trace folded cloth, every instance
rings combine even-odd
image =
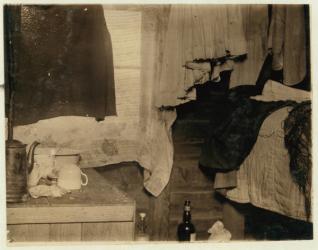
[[[217,189],[229,188],[236,187],[237,185],[237,170],[234,170],[229,172],[223,173],[221,172],[216,174],[214,184],[214,188]]]
[[[291,87],[285,85],[275,81],[269,80],[265,84],[261,95],[258,95],[250,98],[252,99],[260,101],[281,101],[292,100],[296,102],[300,102],[310,100],[311,98],[311,93],[308,91],[298,89]]]
[[[216,221],[213,225],[207,232],[211,234],[208,240],[210,241],[219,242],[225,242],[230,241],[230,240],[232,236],[230,232],[226,229],[224,227],[223,223],[220,221]]]
[[[56,185],[50,185],[52,186],[44,185],[39,185],[31,187],[28,190],[30,195],[34,198],[38,198],[43,196],[50,197],[60,197],[69,192],[69,191],[66,190]]]

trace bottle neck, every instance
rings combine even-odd
[[[142,233],[146,233],[146,230],[144,221],[142,221],[140,225],[140,232]]]
[[[140,221],[138,225],[138,226],[140,233],[141,233],[145,234],[146,232],[146,225],[145,216],[147,216],[143,213],[140,213]]]
[[[190,223],[191,221],[191,215],[190,206],[185,206],[184,209],[183,218],[183,222],[186,223]]]

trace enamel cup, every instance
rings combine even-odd
[[[77,164],[64,164],[66,165],[61,166],[59,170],[57,184],[58,186],[67,190],[77,190],[81,188],[81,186],[86,186],[88,183],[88,179],[87,175],[83,173]],[[82,177],[84,177],[85,181],[83,181]]]

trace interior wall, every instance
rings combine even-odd
[[[104,121],[96,122],[94,118],[69,116],[57,117],[39,121],[33,124],[22,126],[16,126],[14,129],[14,137],[22,142],[30,145],[35,140],[40,141],[43,147],[63,147],[81,150],[82,159],[81,164],[82,167],[92,167],[121,162],[135,160],[137,146],[136,142],[140,117],[140,99],[141,89],[140,74],[141,28],[141,11],[116,10],[111,7],[104,5],[104,11],[105,19],[111,36],[113,51],[115,87],[117,116],[106,116]],[[86,140],[89,136],[90,140]]]

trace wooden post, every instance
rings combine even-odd
[[[17,5],[18,6],[4,6],[4,25],[5,23],[4,32],[4,44],[5,52],[4,50],[5,60],[5,77],[6,91],[8,91],[9,104],[8,117],[8,142],[13,140],[14,113],[14,104],[15,86],[17,81],[19,48],[19,43],[21,15],[21,6]]]
[[[167,241],[169,236],[169,219],[170,197],[170,185],[169,183],[166,187],[158,197],[151,197],[150,200],[150,216],[151,226],[150,224],[151,230],[151,240],[156,241]]]
[[[14,111],[14,91],[11,91],[9,103],[8,118],[8,128],[7,126],[8,132],[8,141],[12,141],[13,139],[13,127]]]

